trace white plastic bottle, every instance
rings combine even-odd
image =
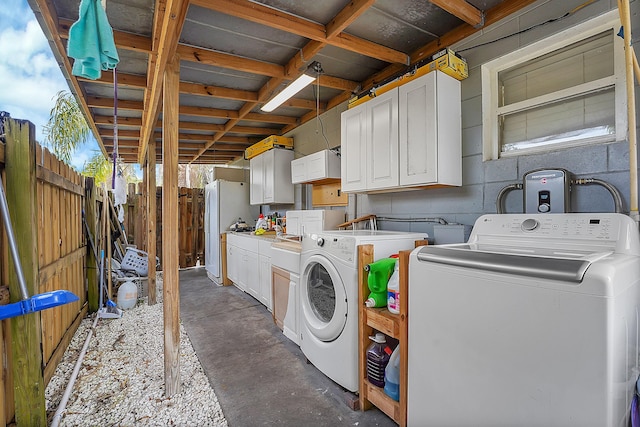
[[[399,261],[396,261],[395,269],[387,284],[387,307],[389,312],[395,314],[400,314],[400,297],[399,274]]]
[[[138,288],[134,282],[134,277],[122,283],[119,288],[117,294],[117,306],[122,309],[130,309],[135,307],[137,301],[138,293]]]
[[[395,349],[391,355],[388,363],[385,369],[385,379],[384,392],[390,397],[396,401],[399,401],[399,381],[400,375],[399,371],[400,365],[400,344]]]

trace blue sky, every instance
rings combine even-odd
[[[44,142],[43,127],[47,123],[56,93],[62,90],[70,91],[68,86],[52,53],[48,43],[31,9],[26,0],[3,0],[0,12],[0,79],[3,83],[3,90],[0,90],[0,110],[9,112],[12,118],[28,120],[35,124],[36,138],[42,145]],[[92,135],[90,141],[78,148],[73,157],[72,164],[77,170],[81,170],[85,162],[99,150],[97,143]]]

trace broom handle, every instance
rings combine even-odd
[[[14,262],[15,269],[19,284],[22,300],[28,300],[29,296],[19,256],[15,237],[12,226],[7,202],[1,177],[0,178],[0,209],[3,221],[7,234],[10,249]]]

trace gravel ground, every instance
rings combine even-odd
[[[60,426],[140,426],[228,426],[214,391],[205,375],[188,337],[181,324],[180,361],[181,392],[169,398],[164,397],[164,349],[163,306],[161,302],[161,283],[159,283],[159,304],[148,306],[145,298],[139,301],[136,307],[125,311],[121,319],[100,319],[90,343]],[[49,422],[53,418],[93,321],[93,317],[83,320],[45,392]]]

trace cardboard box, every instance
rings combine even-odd
[[[467,243],[472,227],[468,225],[456,224],[450,224],[448,225],[433,225],[434,237],[434,243],[437,245],[459,243]]]
[[[289,149],[293,150],[293,138],[288,138],[280,136],[272,135],[253,145],[249,147],[245,150],[245,158],[250,159],[260,154],[273,148],[280,148]]]
[[[458,55],[452,50],[447,48],[416,64],[413,72],[408,72],[378,87],[371,93],[363,94],[349,100],[348,107],[350,109],[390,90],[435,70],[439,70],[444,73],[458,80],[462,80],[468,78],[468,68],[466,60]]]
[[[459,56],[453,51],[447,48],[433,55],[430,62],[427,65],[430,71],[439,70],[458,80],[465,80],[468,76],[468,66],[466,60]]]

